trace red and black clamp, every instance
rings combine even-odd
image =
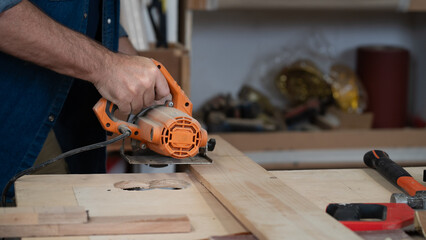
[[[400,203],[361,203],[339,204],[334,203],[327,206],[326,212],[340,222],[353,231],[365,231],[388,230],[400,229],[413,224],[414,218],[414,210],[406,204]]]

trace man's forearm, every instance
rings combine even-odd
[[[0,14],[0,51],[4,52],[24,60],[29,61],[57,72],[63,74],[86,80],[95,83],[101,76],[98,74],[103,72],[104,64],[112,53],[107,49],[81,34],[65,27],[53,20],[28,1],[25,0],[14,7]]]
[[[170,93],[166,80],[157,67],[151,60],[143,57],[131,56],[112,52],[83,35],[65,27],[53,20],[28,1],[24,0],[14,7],[0,14],[0,51],[7,53],[21,59],[26,60],[60,73],[92,82],[102,96],[118,105],[121,112],[128,113],[137,113],[144,107],[151,106],[157,100],[165,97]]]

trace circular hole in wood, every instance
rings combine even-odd
[[[132,181],[134,180],[115,182],[114,187],[129,191],[142,191],[155,189],[174,190],[181,190],[187,188],[191,184],[183,180],[177,179],[158,179],[160,180],[145,181],[147,182],[139,181]]]

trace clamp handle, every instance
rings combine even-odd
[[[390,159],[388,154],[386,152],[379,150],[373,150],[368,152],[364,156],[364,163],[369,167],[374,169],[378,172],[389,181],[405,190],[409,195],[413,196],[419,191],[426,191],[426,187],[425,187],[417,181],[405,170],[399,165]]]

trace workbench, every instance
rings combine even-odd
[[[325,207],[331,203],[389,202],[391,193],[401,192],[372,169],[338,169],[316,170],[265,171],[272,182],[263,182],[265,186],[260,189],[252,187],[260,197],[257,203],[250,206],[244,206],[258,196],[244,195],[247,190],[234,183],[242,179],[249,185],[258,180],[253,175],[248,181],[243,171],[234,168],[229,173],[217,172],[219,179],[221,174],[231,174],[238,177],[225,179],[228,188],[232,190],[233,185],[239,188],[239,196],[234,196],[219,187],[206,171],[212,169],[212,165],[182,173],[158,174],[104,174],[82,175],[38,175],[24,176],[16,182],[16,198],[18,207],[29,206],[84,206],[92,216],[109,216],[166,214],[184,214],[189,217],[192,229],[191,233],[112,236],[91,236],[97,239],[206,239],[210,237],[252,232],[261,239],[279,239],[280,234],[285,234],[291,239],[328,239],[335,234],[335,239],[357,239],[357,236],[324,213]],[[220,159],[246,161],[245,157],[238,155],[241,153],[219,138],[216,153],[211,155],[216,165],[222,164]],[[121,181],[130,181],[129,184],[144,184],[157,180],[170,183],[173,188],[165,188],[140,191],[129,191],[113,185]],[[415,178],[421,182],[425,167],[406,168]],[[295,226],[275,227],[275,221],[280,222],[282,218],[296,222]],[[281,195],[279,191],[272,190],[272,195],[267,191],[271,184],[285,190],[288,196]],[[263,235],[263,226],[271,232],[282,231],[276,235]],[[251,223],[249,219],[253,219],[253,213],[263,224]],[[320,233],[322,226],[325,230],[329,224],[334,225],[325,233]],[[279,209],[279,215],[268,213],[268,210]],[[247,171],[256,174],[261,174],[249,167]],[[319,223],[318,217],[324,218],[326,223]],[[306,209],[304,213],[299,213],[299,209]],[[299,202],[290,202],[297,198]],[[88,239],[81,236],[77,239]],[[226,194],[231,195],[232,200]]]

